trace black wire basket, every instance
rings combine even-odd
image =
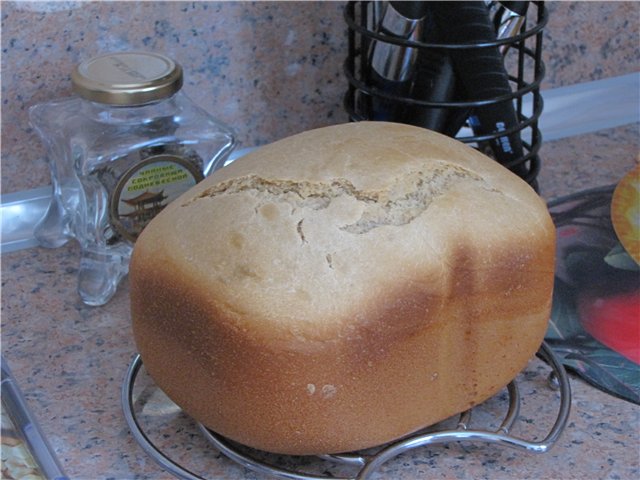
[[[543,102],[540,92],[540,85],[545,73],[542,52],[543,29],[548,20],[548,12],[543,2],[527,2],[527,13],[521,17],[518,29],[506,38],[478,41],[426,41],[402,38],[380,30],[371,19],[372,11],[380,2],[364,1],[347,2],[344,15],[348,28],[348,55],[343,66],[348,82],[348,89],[344,98],[344,107],[351,121],[376,120],[375,109],[376,104],[393,104],[409,114],[399,122],[429,127],[419,123],[419,118],[423,113],[444,112],[451,118],[462,118],[461,128],[441,132],[469,144],[488,154],[525,180],[537,190],[537,178],[540,168],[539,151],[542,139],[537,123],[543,109]],[[487,97],[477,98],[461,95],[443,101],[421,98],[413,92],[400,92],[382,88],[375,81],[371,55],[372,46],[381,44],[404,47],[425,58],[436,56],[465,54],[482,55],[491,49],[500,51],[507,89]],[[503,103],[509,103],[514,115],[514,122],[499,131],[479,132],[471,127],[471,119],[474,111]],[[489,148],[492,142],[503,142],[515,134],[521,142],[519,154],[506,160],[495,157]],[[476,3],[488,9],[487,2],[465,2]]]

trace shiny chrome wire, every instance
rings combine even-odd
[[[381,447],[376,453],[365,455],[358,452],[332,455],[319,455],[319,459],[341,465],[354,470],[353,476],[343,477],[332,475],[317,475],[284,468],[255,457],[248,453],[249,449],[242,448],[198,423],[198,426],[203,435],[212,446],[236,463],[255,472],[286,480],[367,480],[380,471],[385,463],[404,453],[417,448],[454,442],[476,442],[492,444],[538,454],[547,452],[559,438],[568,421],[571,402],[571,390],[568,376],[564,368],[547,344],[543,343],[537,355],[551,367],[551,374],[556,379],[560,400],[557,417],[546,437],[540,441],[530,441],[514,436],[509,433],[518,419],[521,401],[520,395],[516,382],[512,381],[507,387],[509,402],[508,410],[499,427],[494,431],[474,429],[470,426],[472,409],[461,413],[455,429],[438,431],[421,431]],[[136,354],[129,367],[122,386],[121,398],[125,418],[133,436],[147,454],[163,468],[178,478],[186,480],[203,480],[205,479],[170,459],[168,455],[157,447],[145,433],[135,413],[134,384],[142,366],[142,358]]]

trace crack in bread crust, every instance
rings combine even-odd
[[[433,168],[407,173],[397,178],[388,188],[380,190],[367,190],[359,189],[347,179],[337,177],[329,182],[319,182],[264,178],[257,175],[248,175],[221,182],[205,190],[182,205],[184,207],[204,198],[214,198],[221,195],[231,195],[251,191],[260,195],[292,204],[299,208],[308,208],[312,210],[320,210],[328,207],[332,200],[342,196],[348,196],[365,205],[360,219],[354,223],[339,227],[343,231],[354,234],[363,234],[381,226],[401,226],[409,223],[426,210],[434,199],[444,194],[456,184],[463,182],[472,182],[478,187],[492,192],[501,193],[490,185],[476,173],[456,165],[444,164]]]

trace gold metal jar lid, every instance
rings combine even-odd
[[[181,88],[183,80],[182,67],[166,56],[154,53],[142,52],[119,52],[101,55],[80,63],[73,71],[71,77],[74,91],[80,96],[91,101],[112,105],[126,106],[141,105],[164,99],[172,95]]]

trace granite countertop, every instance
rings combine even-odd
[[[74,242],[57,249],[34,248],[2,255],[2,351],[42,428],[70,478],[160,479],[170,477],[138,446],[127,427],[120,404],[121,384],[135,351],[130,326],[127,280],[123,282],[115,297],[104,307],[90,307],[83,304],[76,293],[76,279],[80,251]],[[640,407],[603,393],[570,374],[573,396],[570,416],[566,430],[549,453],[536,454],[484,444],[450,444],[415,450],[389,463],[377,478],[444,478],[477,479],[535,478],[626,479],[639,478]],[[542,149],[541,194],[548,199],[585,189],[615,183],[638,162],[638,124],[546,143]],[[151,428],[165,450],[190,469],[209,478],[266,478],[233,463],[207,444],[191,420],[170,409],[150,408]],[[523,402],[520,421],[513,430],[515,435],[540,440],[553,422],[558,408],[558,394],[546,386],[548,367],[539,360],[534,359],[519,377]],[[162,400],[152,383],[143,375],[139,389],[152,406]],[[505,399],[503,394],[487,403],[487,415]]]

